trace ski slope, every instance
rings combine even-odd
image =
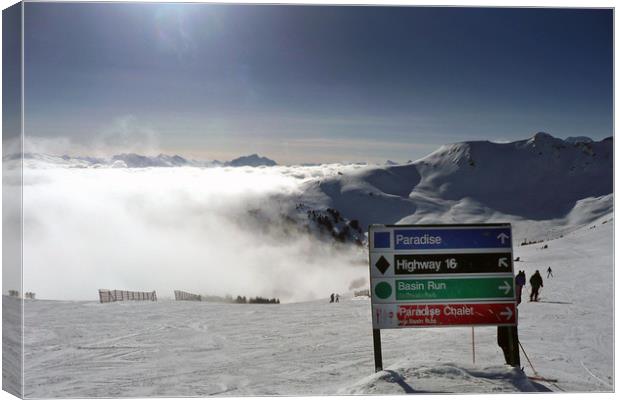
[[[346,297],[338,304],[328,304],[327,300],[276,305],[244,305],[170,301],[111,303],[36,300],[25,302],[25,397],[201,396],[367,394],[392,394],[418,392],[443,392],[476,393],[534,391],[613,391],[613,353],[613,221],[609,215],[558,239],[526,246],[515,246],[515,253],[522,261],[515,263],[515,269],[525,270],[528,277],[538,268],[546,279],[545,267],[551,266],[555,277],[545,280],[539,303],[523,302],[519,309],[519,338],[538,373],[543,377],[557,379],[557,383],[528,380],[526,376],[534,374],[522,352],[521,357],[525,372],[504,365],[493,327],[475,328],[476,364],[472,363],[471,327],[382,330],[384,372],[374,373],[369,300]],[[4,311],[20,305],[15,299],[4,297]]]

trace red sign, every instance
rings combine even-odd
[[[421,304],[378,305],[373,308],[375,320],[385,328],[390,327],[398,328],[409,327],[415,327],[469,325],[516,325],[516,308],[514,303],[459,303],[437,304]]]
[[[472,303],[460,304],[442,304],[438,305],[430,304],[425,304],[399,305],[397,311],[396,315],[399,327],[410,326],[442,326],[449,325],[512,324],[516,324],[516,312],[514,303],[504,303],[484,304]]]

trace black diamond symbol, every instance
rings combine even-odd
[[[390,264],[382,255],[377,262],[376,261],[375,265],[379,271],[383,274],[385,273],[388,268],[389,268]]]

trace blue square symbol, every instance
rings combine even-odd
[[[390,232],[375,232],[374,235],[374,248],[390,248]]]

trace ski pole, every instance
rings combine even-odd
[[[536,376],[538,376],[538,374],[534,367],[533,366],[527,354],[524,349],[524,348],[520,342],[521,341],[518,341],[519,345],[521,348],[527,360],[533,371]]]

